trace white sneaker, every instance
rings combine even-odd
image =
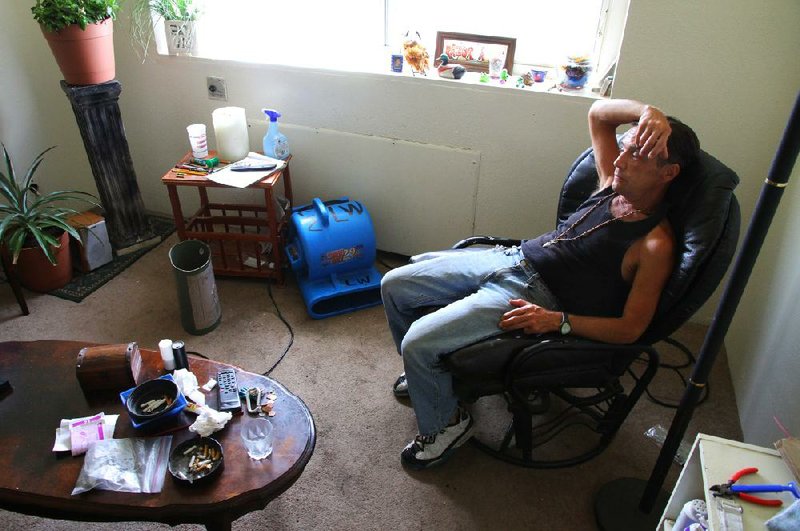
[[[393,385],[393,392],[396,397],[401,398],[405,398],[409,397],[408,385],[405,373],[404,371],[397,379]]]
[[[401,462],[404,466],[417,470],[423,469],[440,464],[447,460],[457,448],[470,439],[473,426],[473,420],[467,411],[459,408],[459,423],[446,427],[437,434],[425,436],[417,435],[414,440],[405,447],[401,454]]]

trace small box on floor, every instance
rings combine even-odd
[[[91,211],[88,211],[68,217],[68,223],[77,229],[81,236],[84,245],[72,241],[73,252],[78,259],[79,269],[85,273],[89,272],[112,261],[113,257],[112,247],[109,239],[105,221],[103,217]]]

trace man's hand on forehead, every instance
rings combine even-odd
[[[665,114],[658,109],[651,106],[647,106],[642,114],[636,127],[630,131],[631,137],[630,142],[639,148],[640,156],[651,158],[659,158],[666,159],[668,156],[667,141],[671,132],[671,127]]]

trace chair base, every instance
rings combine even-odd
[[[536,460],[532,458],[533,454],[531,450],[521,450],[522,457],[516,457],[506,448],[497,449],[475,437],[470,440],[471,444],[483,452],[495,458],[517,466],[529,468],[542,469],[553,469],[570,467],[588,461],[603,452],[610,442],[610,440],[594,447],[590,450],[574,457],[564,459],[547,461],[545,460]]]
[[[634,383],[627,392],[617,375],[595,365],[601,361],[601,353],[594,354],[592,360],[583,365],[575,363],[567,374],[560,376],[561,387],[542,387],[539,380],[551,377],[546,371],[520,373],[515,367],[532,351],[559,348],[541,343],[516,354],[509,365],[503,396],[512,420],[500,443],[489,444],[479,438],[473,438],[475,446],[491,456],[515,465],[530,468],[561,468],[574,466],[594,458],[605,450],[613,440],[622,424],[657,371],[659,356],[653,347],[641,345],[622,346],[590,345],[593,353],[600,349],[609,359],[618,361],[625,357],[624,367],[640,356],[648,365],[639,377],[629,371]],[[580,437],[577,448],[557,442],[568,440],[561,436],[572,427],[583,427],[591,433],[591,438]],[[470,393],[462,392],[471,388],[462,381],[455,386],[461,398],[469,397]],[[485,396],[489,394],[478,390],[472,395]],[[570,377],[574,383],[581,385],[565,386]],[[592,376],[593,386],[586,381],[587,374]]]
[[[490,456],[515,465],[528,468],[550,469],[571,467],[589,460],[602,453],[612,440],[623,418],[597,418],[597,412],[590,412],[591,406],[576,409],[574,404],[566,406],[555,418],[556,422],[544,418],[540,415],[550,409],[553,404],[548,393],[537,403],[526,402],[524,405],[506,395],[507,408],[512,414],[512,419],[501,441],[486,442],[485,438],[474,436],[471,441],[474,446]],[[562,452],[564,447],[558,442],[561,434],[570,428],[581,428],[593,435],[592,445],[588,444],[571,452]],[[556,447],[558,455],[549,455]],[[589,437],[580,437],[581,440],[589,440]]]

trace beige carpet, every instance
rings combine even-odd
[[[297,287],[290,281],[272,289],[281,311],[295,330],[295,344],[272,375],[304,400],[313,414],[319,434],[314,455],[296,484],[262,511],[249,514],[233,523],[233,529],[307,530],[318,529],[444,529],[477,530],[481,529],[594,530],[593,495],[606,481],[623,476],[648,478],[660,448],[642,433],[655,424],[669,426],[674,412],[642,399],[612,445],[595,460],[567,470],[534,470],[517,468],[491,458],[467,444],[443,467],[410,474],[400,466],[399,452],[416,431],[411,408],[392,397],[390,386],[403,365],[394,350],[380,307],[318,321],[308,318]],[[203,337],[188,336],[181,328],[168,250],[176,241],[175,234],[128,269],[79,304],[49,296],[26,292],[31,315],[22,317],[8,284],[0,284],[0,340],[67,339],[114,343],[133,341],[153,350],[161,338],[184,339],[190,349],[260,374],[274,364],[290,338],[276,314],[262,281],[217,279],[223,314],[221,326]],[[739,440],[741,436],[726,359],[723,353],[711,376],[711,399],[696,411],[688,435],[692,440],[698,431]],[[168,529],[166,525],[139,523],[106,524],[56,521],[0,511],[0,529],[29,531],[65,529],[118,530]],[[653,387],[664,398],[678,399],[683,389],[679,381],[664,370]],[[675,336],[697,352],[706,329],[689,324]],[[671,490],[680,469],[674,465],[666,484]],[[176,529],[203,529],[187,525]],[[236,472],[229,465],[224,473]]]

